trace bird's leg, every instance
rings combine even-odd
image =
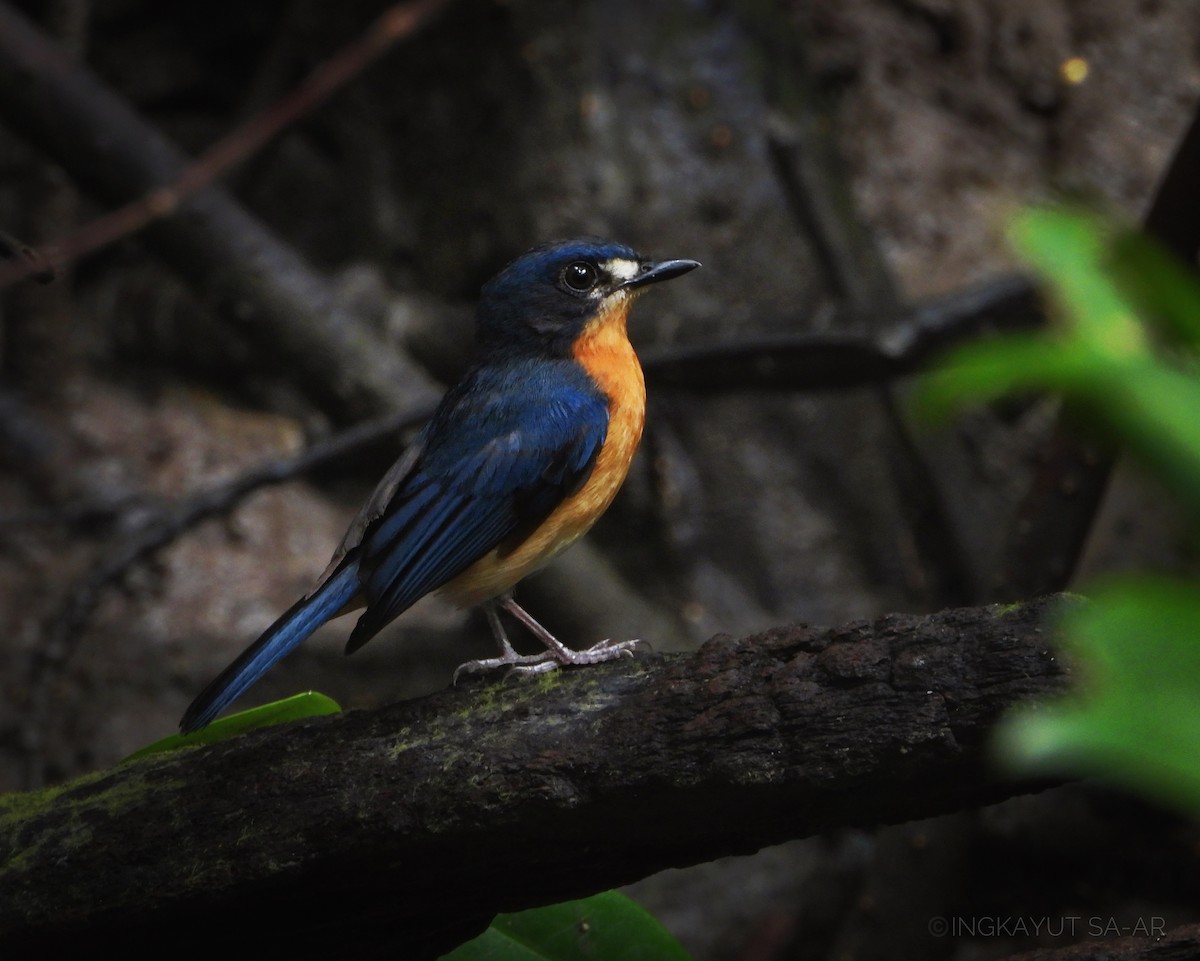
[[[501,659],[507,661],[515,661],[519,656],[508,639],[507,634],[497,612],[495,603],[492,599],[484,603],[484,611],[493,634],[501,651]]]
[[[501,667],[510,667],[524,671],[537,671],[553,669],[556,665],[550,658],[549,652],[532,655],[521,655],[512,646],[497,612],[495,600],[488,600],[481,605],[500,651],[499,657],[468,661],[455,668],[451,683],[456,683],[460,673],[476,673],[495,669]]]
[[[509,594],[499,599],[499,605],[515,617],[546,647],[546,651],[532,655],[519,655],[511,645],[497,612],[495,600],[486,602],[483,607],[501,652],[498,657],[467,662],[459,666],[454,673],[454,681],[463,672],[473,673],[507,666],[520,673],[540,673],[556,669],[560,666],[595,664],[625,656],[632,657],[634,648],[643,641],[637,639],[619,642],[605,640],[580,652],[567,647],[523,609]]]
[[[633,657],[633,648],[644,642],[638,639],[619,642],[607,639],[581,651],[568,648],[519,605],[510,594],[500,599],[500,605],[517,619],[539,640],[547,647],[547,652],[542,657],[547,659],[538,664],[520,669],[526,671],[539,672],[554,669],[558,666],[595,664],[625,656]]]

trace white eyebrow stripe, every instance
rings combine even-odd
[[[624,258],[614,258],[601,265],[609,274],[614,279],[622,282],[626,282],[634,278],[640,271],[640,266],[637,261]]]

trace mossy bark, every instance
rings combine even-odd
[[[1051,616],[1060,599],[1018,605],[955,610],[928,616],[895,616],[828,629],[787,626],[742,639],[718,636],[693,655],[663,655],[546,676],[469,683],[424,699],[261,731],[222,744],[132,762],[38,794],[0,798],[0,952],[90,945],[214,949],[238,931],[237,942],[306,958],[354,946],[366,954],[402,950],[405,957],[435,956],[485,925],[495,913],[600,891],[668,867],[699,862],[842,826],[899,822],[996,800],[1032,787],[997,775],[987,760],[987,736],[1001,713],[1017,704],[1066,690],[1070,674],[1051,648]]]

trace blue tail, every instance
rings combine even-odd
[[[180,722],[180,730],[186,735],[204,727],[251,686],[270,668],[310,636],[314,631],[341,611],[360,590],[357,557],[352,554],[314,594],[300,600],[287,611],[202,691],[188,708]]]

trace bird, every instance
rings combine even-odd
[[[643,431],[646,405],[645,377],[626,330],[631,304],[651,285],[681,276],[701,265],[690,259],[650,260],[621,243],[584,238],[541,244],[512,261],[482,287],[476,311],[476,361],[445,394],[428,422],[381,480],[352,522],[315,589],[288,609],[196,697],[179,722],[184,735],[204,728],[321,625],[342,614],[362,610],[345,646],[351,654],[423,596],[434,591],[459,606],[482,606],[499,650],[498,656],[462,663],[452,676],[504,668],[527,674],[630,657],[639,641],[602,641],[581,651],[566,646],[514,600],[513,588],[580,538],[609,507],[626,477]],[[525,627],[546,649],[533,654],[517,653],[498,614],[503,609]]]

